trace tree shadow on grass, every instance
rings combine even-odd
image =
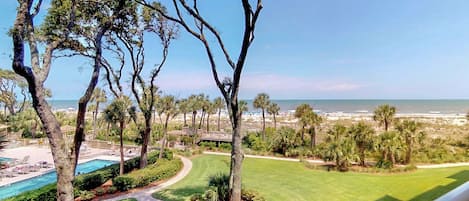
[[[389,195],[386,195],[376,200],[377,201],[400,201],[400,200]]]
[[[448,177],[446,178],[451,178],[455,180],[455,181],[449,184],[444,186],[440,185],[413,198],[409,201],[424,201],[437,199],[439,197],[450,191],[463,184],[467,181],[469,180],[469,170],[464,170],[459,172]]]
[[[199,186],[192,186],[184,188],[173,189],[169,189],[154,193],[152,196],[155,198],[162,200],[169,201],[185,201],[187,197],[190,197],[195,194],[200,194],[204,193],[207,189],[207,186],[203,186],[201,185]]]

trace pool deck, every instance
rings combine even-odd
[[[36,164],[40,161],[45,161],[51,164],[54,164],[50,148],[45,146],[41,147],[35,146],[23,146],[25,147],[20,147],[8,149],[5,149],[0,152],[0,157],[4,157],[18,159],[19,161],[23,160],[27,156],[29,156],[29,159],[25,165],[32,165]],[[117,155],[109,155],[109,153],[113,151],[104,149],[87,148],[86,151],[80,151],[80,157],[78,163],[82,163],[97,159],[119,161],[120,157]],[[41,168],[36,172],[30,172],[27,174],[15,174],[15,177],[5,177],[0,179],[0,187],[6,185],[41,175],[50,172],[56,169],[52,167],[50,168]],[[11,167],[3,170],[12,171],[15,167]],[[129,158],[125,157],[125,161]],[[16,166],[22,166],[21,164]]]

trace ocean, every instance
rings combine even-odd
[[[466,114],[469,110],[469,100],[362,100],[358,99],[348,100],[337,100],[339,99],[331,100],[322,99],[320,100],[270,100],[278,104],[283,112],[294,110],[298,105],[304,103],[309,104],[313,107],[315,111],[323,113],[339,112],[348,113],[372,113],[377,106],[384,104],[388,104],[397,107],[397,113],[406,114],[416,113],[441,114]],[[48,102],[52,105],[53,109],[59,110],[64,109],[77,109],[77,100],[51,100]],[[252,100],[247,100],[251,112],[257,111],[252,106]]]

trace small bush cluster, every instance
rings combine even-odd
[[[173,176],[180,170],[182,166],[182,162],[179,160],[163,160],[156,161],[156,163],[149,166],[144,169],[134,171],[128,174],[121,176],[119,176],[113,179],[113,186],[117,189],[121,191],[125,191],[136,187],[140,187],[145,186],[155,181],[163,180]]]
[[[196,194],[191,196],[190,201],[227,201],[230,199],[229,194],[229,174],[219,173],[209,177],[209,181],[208,183],[209,189],[202,194]],[[246,201],[263,201],[265,200],[257,191],[251,190],[242,189],[241,200]]]
[[[215,151],[231,151],[232,145],[231,147],[231,143],[226,143],[222,142],[217,146],[216,142],[202,142],[198,145],[201,147],[206,150]]]

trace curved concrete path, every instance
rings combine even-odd
[[[167,187],[176,183],[181,180],[188,175],[190,171],[192,168],[192,161],[185,157],[179,156],[178,156],[181,160],[183,163],[183,168],[179,171],[177,175],[166,181],[156,186],[155,186],[148,188],[143,189],[137,192],[130,193],[118,196],[110,199],[105,199],[108,201],[116,201],[128,198],[135,198],[140,201],[159,201],[151,196],[154,192],[160,191]]]

